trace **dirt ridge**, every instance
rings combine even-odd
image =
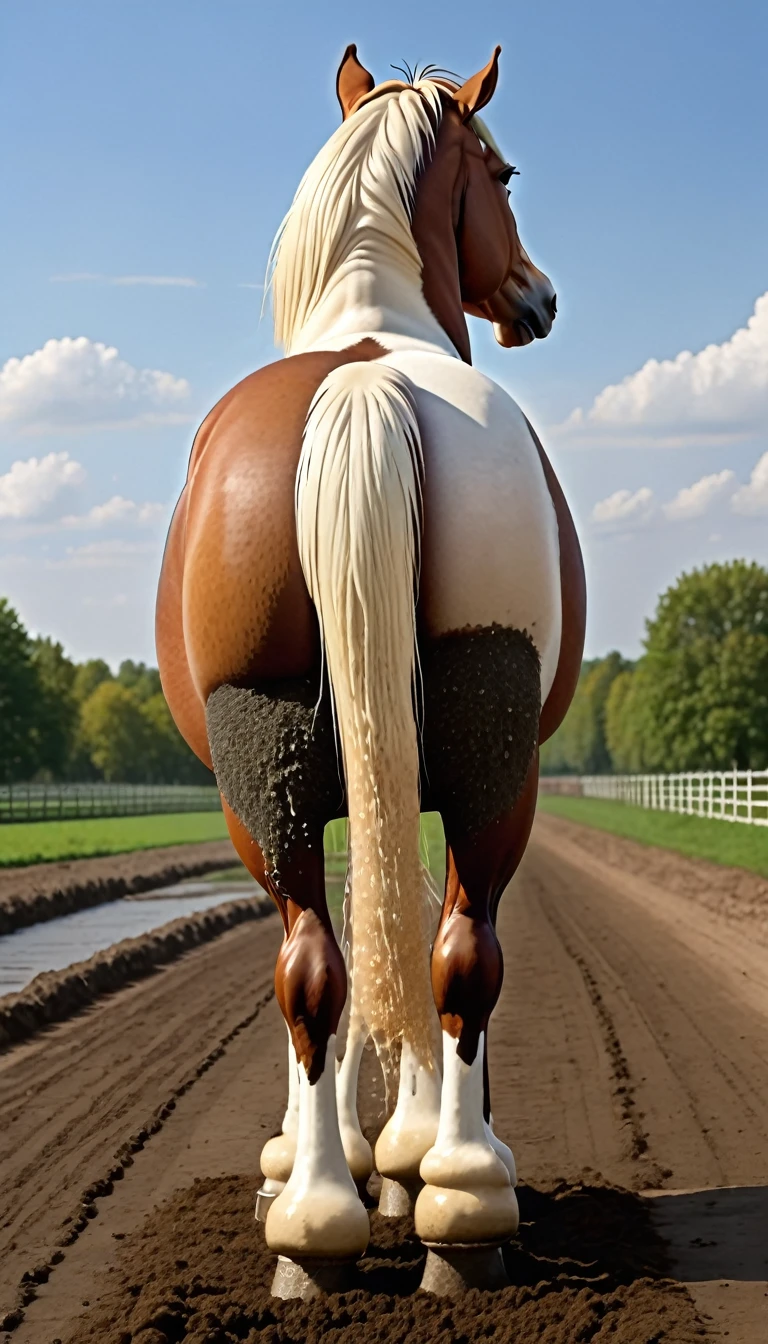
[[[26,1040],[52,1023],[63,1021],[101,996],[151,974],[157,968],[173,961],[190,949],[215,938],[244,921],[258,919],[272,912],[273,904],[265,893],[255,897],[234,901],[172,921],[136,938],[126,939],[62,970],[38,974],[23,990],[0,998],[0,1051]]]
[[[172,884],[183,879],[215,871],[236,862],[230,841],[224,840],[140,850],[110,856],[30,865],[0,870],[0,937],[22,928],[125,897]]]
[[[122,1180],[127,1169],[133,1165],[134,1154],[143,1150],[152,1137],[160,1131],[180,1100],[213,1066],[224,1054],[227,1048],[247,1027],[251,1025],[274,996],[273,988],[260,998],[254,1007],[230,1029],[194,1068],[184,1081],[170,1091],[166,1099],[156,1107],[146,1122],[128,1136],[115,1153],[111,1164],[101,1177],[92,1180],[82,1192],[71,1214],[63,1220],[64,1230],[55,1247],[47,1257],[23,1272],[19,1282],[15,1304],[0,1320],[0,1328],[11,1333],[23,1322],[26,1308],[36,1297],[37,1285],[47,1282],[54,1268],[64,1260],[64,1248],[71,1246],[98,1214],[97,1200],[109,1197],[114,1191],[115,1182]]]

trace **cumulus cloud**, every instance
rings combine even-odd
[[[80,515],[66,515],[61,521],[64,527],[75,529],[100,528],[119,523],[127,523],[140,526],[150,526],[164,519],[168,512],[164,504],[148,502],[140,504],[116,494],[108,500],[91,508],[87,513]]]
[[[190,417],[182,410],[190,390],[188,382],[165,371],[137,368],[119,356],[117,349],[84,337],[51,339],[43,347],[24,357],[9,359],[0,370],[0,425],[29,432],[36,432],[186,421]]]
[[[202,282],[192,277],[151,275],[133,275],[111,276],[97,273],[80,272],[51,276],[51,283],[75,283],[92,282],[120,286],[182,287],[184,288],[204,287]]]
[[[85,482],[86,474],[81,464],[71,458],[67,452],[51,453],[41,458],[33,457],[26,460],[18,460],[13,463],[9,471],[0,477],[0,518],[19,520],[41,519],[51,515],[63,495]]]
[[[740,487],[732,497],[731,506],[734,512],[744,515],[753,515],[768,514],[768,451],[762,455],[752,472],[749,483]]]
[[[727,469],[717,473],[705,476],[690,486],[680,490],[674,499],[663,505],[664,516],[671,521],[682,521],[702,517],[716,501],[722,498],[727,490],[735,484],[736,479],[733,471]]]
[[[627,489],[618,490],[605,499],[596,503],[592,512],[592,520],[603,525],[613,524],[640,523],[649,519],[654,510],[654,500],[653,491],[647,487],[642,487],[633,492]]]
[[[768,421],[768,291],[758,299],[748,323],[720,345],[711,344],[697,353],[682,351],[674,359],[662,360],[650,359],[640,370],[603,389],[586,411],[578,407],[560,429],[568,437],[623,443],[644,441],[666,446],[748,436]]]

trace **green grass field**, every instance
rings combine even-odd
[[[704,859],[722,865],[740,867],[768,877],[768,827],[757,826],[649,810],[621,802],[546,794],[539,794],[538,810],[646,844],[673,850],[686,856]]]
[[[225,839],[228,833],[222,812],[203,812],[142,816],[14,823],[0,826],[0,867],[6,867],[59,860],[101,856],[149,848],[203,841]]]

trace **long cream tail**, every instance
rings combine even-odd
[[[296,484],[296,514],[299,554],[308,588],[317,611],[342,748],[350,820],[352,961],[352,1014],[362,1016],[382,1054],[404,1033],[416,1049],[428,1054],[433,1038],[435,1015],[429,980],[430,917],[419,856],[419,761],[413,694],[416,661],[415,604],[421,521],[422,449],[414,402],[407,378],[386,366],[371,362],[344,364],[329,375],[317,391],[308,415]]]

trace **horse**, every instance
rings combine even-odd
[[[513,169],[480,115],[497,86],[500,50],[465,84],[435,67],[377,84],[349,46],[337,74],[342,121],[305,173],[276,239],[269,265],[276,338],[286,355],[238,382],[211,410],[194,439],[186,482],[170,524],[158,594],[156,632],[161,682],[175,723],[194,752],[215,773],[229,834],[244,865],[273,896],[285,928],[274,981],[289,1037],[289,1100],[282,1132],[267,1143],[261,1158],[266,1243],[288,1268],[273,1293],[303,1295],[317,1265],[351,1263],[367,1249],[370,1223],[360,1193],[375,1164],[383,1179],[381,1211],[400,1213],[414,1202],[415,1231],[430,1247],[498,1246],[518,1228],[514,1158],[492,1128],[486,1052],[488,1023],[502,987],[503,959],[495,928],[497,906],[526,849],[536,805],[539,747],[562,721],[576,686],[584,640],[585,586],[579,543],[566,501],[538,436],[507,392],[472,366],[466,314],[490,321],[499,344],[511,349],[548,336],[557,311],[553,285],[523,249],[508,198]],[[372,1152],[359,1126],[356,1103],[359,1060],[371,1036],[388,1079],[400,1075],[394,1109]],[[323,830],[330,819],[348,816],[349,870],[345,949],[336,940],[324,894]],[[447,874],[437,929],[419,849],[420,813],[438,810],[445,829]],[[335,1044],[350,982],[346,1051],[337,1067]]]

